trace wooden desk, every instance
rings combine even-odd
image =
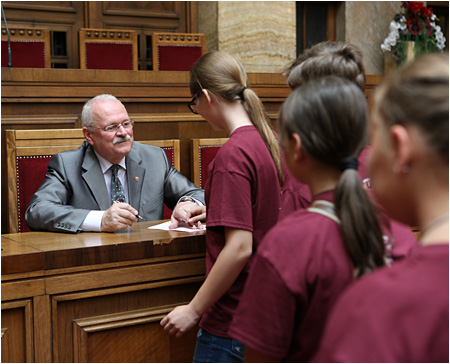
[[[175,306],[189,301],[203,282],[205,271],[205,231],[190,233],[147,229],[156,222],[139,222],[128,230],[120,233],[91,233],[69,234],[42,232],[1,235],[2,255],[2,322],[1,362],[192,362],[196,336],[196,329],[180,339],[169,337],[160,326],[159,321]]]

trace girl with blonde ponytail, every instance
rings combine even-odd
[[[226,130],[231,138],[222,147],[209,167],[209,177],[205,187],[205,194],[207,213],[206,223],[207,227],[206,280],[190,303],[176,308],[162,320],[161,324],[168,333],[178,337],[193,327],[201,319],[194,358],[194,362],[242,362],[244,358],[244,345],[228,336],[228,330],[246,281],[253,255],[265,234],[277,221],[281,198],[281,187],[283,183],[282,167],[278,142],[260,99],[249,86],[244,68],[233,56],[223,52],[210,52],[201,57],[191,70],[190,89],[193,99],[189,105],[192,112],[202,115],[215,130]]]

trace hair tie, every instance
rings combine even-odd
[[[357,170],[358,168],[358,163],[359,165],[357,158],[353,157],[349,157],[342,159],[339,163],[339,168],[342,172],[346,170],[347,169],[353,169]]]
[[[242,99],[244,99],[244,91],[248,88],[245,86],[239,91],[238,96]]]

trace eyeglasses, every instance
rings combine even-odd
[[[195,102],[201,95],[202,91],[200,90],[194,97],[188,105],[188,107],[192,113],[196,114],[200,114],[199,113],[197,109],[198,107],[196,103]]]
[[[110,133],[117,132],[118,128],[121,126],[125,129],[130,129],[133,127],[134,121],[135,120],[128,120],[126,121],[125,121],[120,124],[112,124],[102,128],[98,127],[97,128],[97,129]]]

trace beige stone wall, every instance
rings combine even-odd
[[[198,30],[207,36],[207,51],[218,50],[225,51],[233,55],[241,61],[248,72],[273,73],[281,73],[289,62],[295,58],[296,41],[295,30],[295,1],[220,1],[218,2],[198,2],[199,16],[199,23]]]
[[[384,53],[380,47],[389,32],[389,25],[395,14],[400,11],[401,1],[388,1],[384,2],[378,1],[348,1],[343,3],[346,9],[340,9],[338,13],[340,24],[344,18],[344,30],[337,32],[337,39],[346,41],[354,44],[362,50],[367,74],[383,75],[384,71]]]
[[[198,32],[205,34],[207,42],[207,51],[211,51],[218,50],[218,1],[198,1]]]
[[[207,38],[207,50],[221,50],[229,52],[241,60],[248,72],[279,73],[295,58],[296,46],[296,34],[295,1],[199,1],[198,6],[198,26],[199,32],[205,33]],[[389,24],[393,17],[400,9],[401,1],[349,1],[338,3],[336,11],[336,39],[353,43],[362,49],[367,74],[375,74],[382,75],[384,68],[384,54],[380,46],[389,32]]]

